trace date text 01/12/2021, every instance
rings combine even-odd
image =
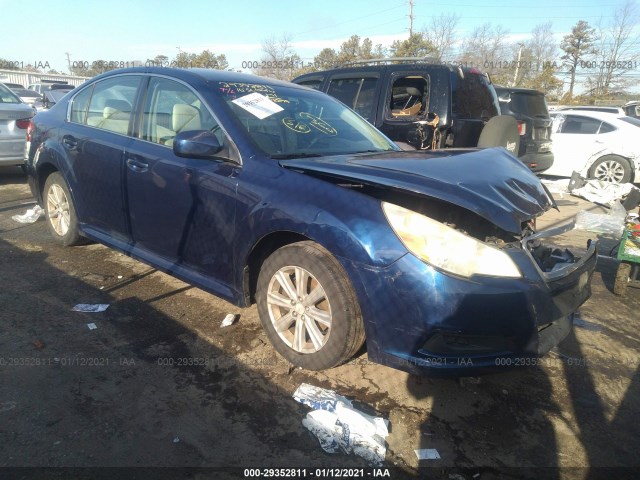
[[[390,478],[391,474],[389,468],[290,468],[246,468],[243,472],[244,478]]]

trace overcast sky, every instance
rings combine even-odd
[[[406,38],[409,24],[409,2],[405,0],[388,0],[376,4],[370,0],[336,0],[296,1],[286,0],[184,1],[142,0],[29,1],[0,0],[1,23],[0,34],[0,58],[26,64],[48,63],[54,69],[67,71],[66,51],[70,53],[71,62],[103,60],[122,62],[142,61],[160,54],[173,58],[180,50],[196,54],[207,48],[217,54],[225,54],[232,68],[241,69],[242,62],[260,60],[262,40],[289,34],[297,53],[308,62],[324,47],[338,48],[342,42],[353,34],[371,38],[374,44],[389,45],[393,40]],[[504,26],[510,33],[513,40],[524,39],[537,24],[552,21],[554,34],[559,40],[580,19],[593,23],[610,21],[623,0],[542,0],[517,2],[500,0],[475,1],[471,0],[414,0],[414,29],[419,30],[427,25],[431,17],[454,13],[461,16],[458,27],[460,37],[486,22]]]

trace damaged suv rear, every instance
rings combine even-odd
[[[471,374],[491,367],[512,365],[544,354],[570,332],[573,313],[590,296],[590,281],[597,257],[595,243],[580,257],[552,246],[552,236],[562,231],[535,232],[534,220],[555,204],[533,173],[504,149],[455,149],[425,152],[403,152],[358,115],[327,95],[287,83],[229,72],[149,68],[108,72],[84,84],[47,112],[40,113],[29,128],[27,167],[33,193],[45,208],[53,236],[66,246],[82,242],[82,237],[92,238],[243,307],[256,302],[262,324],[275,349],[296,366],[316,370],[330,368],[353,358],[365,341],[369,360],[412,372],[432,374]]]

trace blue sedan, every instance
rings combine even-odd
[[[498,365],[512,365],[545,354],[571,331],[573,312],[590,297],[590,282],[597,256],[595,242],[581,258],[547,244],[549,237],[562,231],[535,232],[533,220],[555,204],[535,175],[502,148],[404,152],[354,112],[325,94],[289,83],[237,73],[194,69],[137,68],[113,71],[96,77],[73,91],[48,111],[39,113],[28,128],[26,165],[33,194],[45,210],[52,236],[64,245],[76,245],[91,238],[245,308],[256,302],[263,327],[276,350],[293,364],[312,371],[334,367],[353,357],[365,343],[370,360],[415,373],[470,374]]]

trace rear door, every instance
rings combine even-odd
[[[127,243],[130,238],[126,219],[123,183],[123,165],[125,148],[131,143],[132,139],[129,134],[132,124],[132,113],[142,76],[138,75],[118,75],[95,83],[80,91],[72,100],[68,128],[60,132],[62,144],[70,164],[71,172],[65,174],[75,198],[80,221],[87,232],[110,243]]]
[[[597,135],[602,121],[586,116],[558,113],[553,115],[552,138],[552,145],[554,160],[553,166],[543,173],[550,175],[571,176],[574,171],[581,172],[591,157],[604,148]]]

